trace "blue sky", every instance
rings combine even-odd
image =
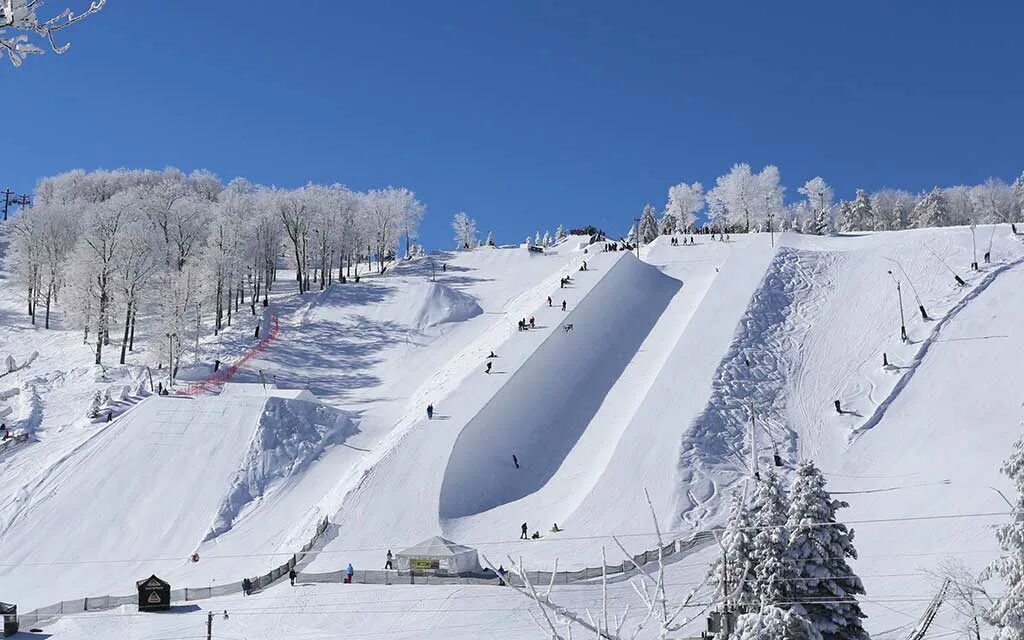
[[[592,223],[621,233],[647,201],[662,207],[669,183],[698,180],[709,186],[735,162],[779,165],[791,200],[804,180],[820,173],[846,198],[857,188],[901,187],[915,190],[1000,177],[1010,180],[1024,169],[1024,83],[1022,79],[1024,5],[1018,2],[576,2],[518,0],[514,2],[343,2],[339,0],[110,0],[103,12],[67,33],[74,45],[67,55],[34,57],[19,70],[0,63],[0,121],[5,123],[0,185],[29,191],[39,177],[78,167],[206,167],[227,179],[239,175],[267,184],[296,186],[308,181],[341,182],[359,190],[391,184],[412,187],[429,207],[422,238],[429,247],[449,247],[451,214],[464,209],[501,242],[517,242],[533,230]],[[79,0],[51,0],[56,8]]]

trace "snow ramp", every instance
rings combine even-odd
[[[457,439],[445,469],[440,498],[440,518],[451,519],[473,515],[529,495],[546,485],[587,427],[608,393],[683,283],[628,255],[619,260],[564,319],[566,329],[553,331],[490,401],[465,425]],[[510,463],[514,453],[522,466],[519,473],[501,473]]]

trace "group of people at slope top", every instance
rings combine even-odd
[[[532,535],[528,533],[528,525],[525,521],[521,526],[521,534],[519,539],[525,540],[530,539],[539,539],[542,537],[539,531],[535,531]],[[550,530],[553,533],[558,533],[564,531],[555,522]]]

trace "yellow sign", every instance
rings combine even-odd
[[[439,561],[436,559],[410,559],[410,565],[412,569],[418,571],[435,570],[439,568]]]

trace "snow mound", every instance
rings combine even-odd
[[[320,457],[328,446],[342,442],[357,431],[355,422],[349,414],[314,401],[281,397],[269,397],[267,401],[239,470],[233,479],[229,490],[218,510],[212,526],[204,541],[210,540],[228,531],[248,506],[268,493],[277,485],[301,473]]]
[[[445,285],[434,282],[428,282],[422,294],[422,301],[410,325],[420,330],[448,323],[465,321],[483,313],[482,309],[473,297]]]

